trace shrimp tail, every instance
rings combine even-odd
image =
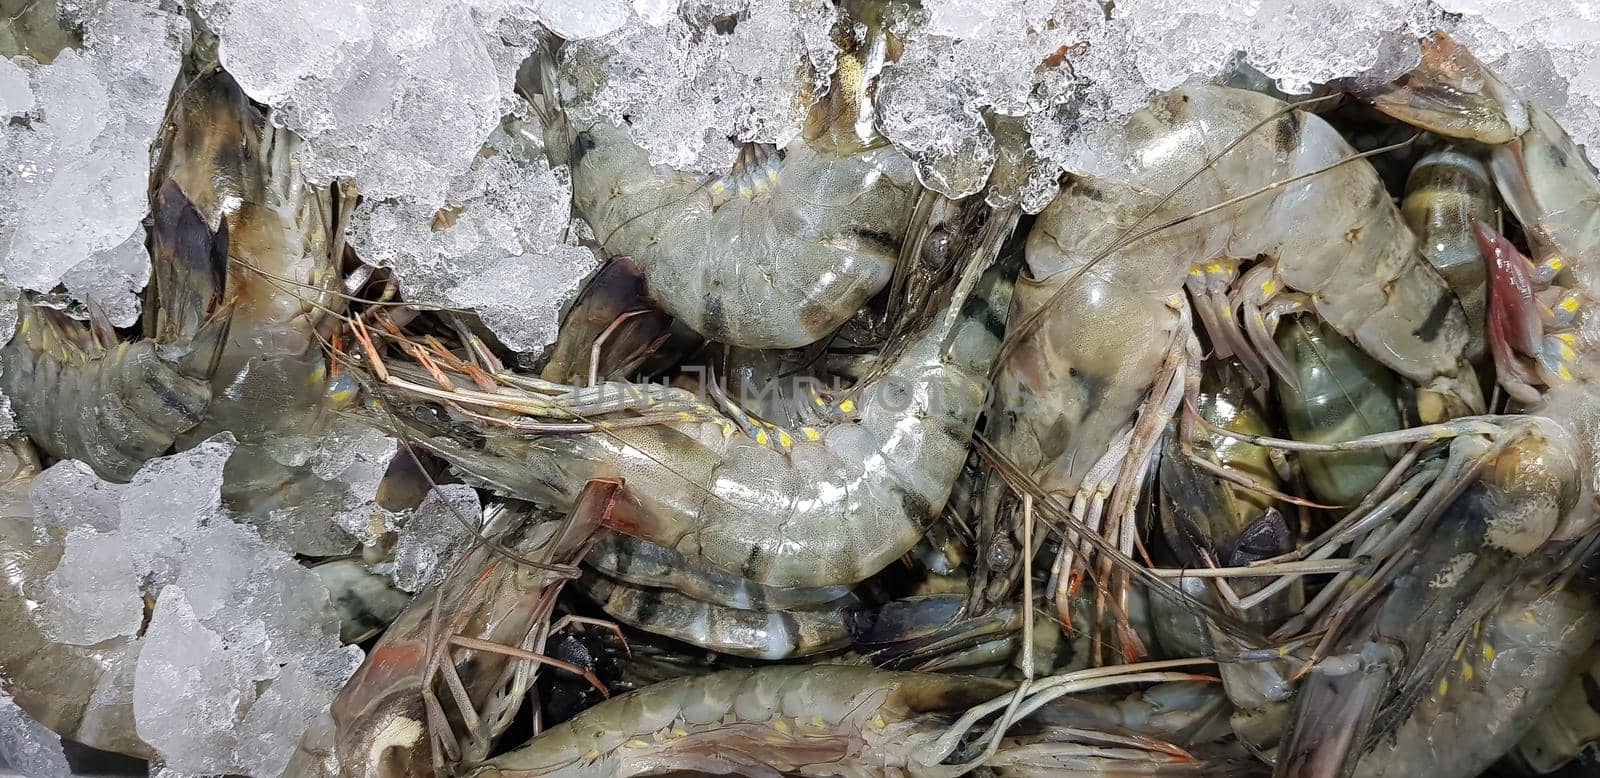
[[[231,305],[225,303],[229,241],[227,221],[222,219],[214,233],[178,184],[169,178],[156,192],[151,239],[154,279],[147,308],[152,318],[149,330],[162,357],[171,361],[183,375],[206,380],[215,372],[231,321]]]
[[[1319,662],[1302,681],[1297,698],[1294,722],[1280,751],[1274,776],[1281,778],[1342,778],[1351,774],[1379,706],[1386,696],[1391,678],[1399,658],[1399,650],[1394,645],[1369,642],[1358,653],[1335,656]]]

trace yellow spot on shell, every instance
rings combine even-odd
[[[773,722],[773,729],[781,733],[787,734],[789,730],[787,723],[783,719],[779,719]]]
[[[1462,676],[1464,681],[1471,681],[1473,677],[1473,668],[1470,662],[1462,662]]]
[[[871,722],[876,729],[886,729],[887,723],[881,714],[879,715],[875,715]]]
[[[1452,658],[1452,661],[1460,661],[1465,651],[1465,643],[1459,645]]]
[[[802,434],[810,441],[816,441],[820,439],[820,434],[815,428],[806,427],[801,429]]]
[[[1444,679],[1439,682],[1438,693],[1439,696],[1444,696],[1448,694],[1449,686],[1448,679]]]
[[[1280,287],[1278,281],[1274,278],[1270,278],[1261,284],[1260,290],[1263,295],[1270,296],[1276,294]]]
[[[768,434],[764,431],[759,431],[756,435],[755,440],[762,445],[767,445],[770,439]]]
[[[1483,657],[1486,661],[1493,661],[1495,657],[1496,652],[1492,645],[1484,645],[1481,652]]]
[[[844,413],[853,413],[855,410],[855,403],[849,399],[839,402],[839,410]]]
[[[1204,268],[1207,273],[1220,273],[1224,271],[1224,267],[1222,263],[1213,261],[1206,264]]]
[[[313,384],[318,384],[324,381],[327,376],[326,364],[319,364],[308,374],[308,383]]]
[[[649,743],[640,739],[635,739],[628,742],[628,746],[632,748],[645,748],[649,746]]]
[[[787,448],[793,446],[793,441],[792,437],[789,433],[780,430],[778,434],[779,443],[782,447]]]
[[[1564,381],[1569,381],[1573,379],[1573,374],[1571,370],[1568,366],[1563,364],[1557,367],[1557,376]]]
[[[1565,262],[1560,256],[1550,256],[1543,264],[1552,271],[1558,271],[1565,267]]]
[[[825,727],[825,723],[820,715],[814,715],[810,722],[811,726],[818,728],[822,728]]]
[[[1559,302],[1557,306],[1563,311],[1569,313],[1575,313],[1579,308],[1579,300],[1575,297],[1566,297]]]

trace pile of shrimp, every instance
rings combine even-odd
[[[1389,84],[1336,83],[1290,98],[1244,69],[1157,95],[1123,127],[1121,173],[1061,176],[1059,195],[1036,215],[978,194],[956,201],[921,187],[912,161],[875,129],[875,76],[899,49],[869,3],[836,32],[842,55],[799,136],[782,148],[745,143],[732,170],[707,176],[654,165],[622,126],[567,110],[572,96],[595,87],[547,34],[517,82],[550,164],[567,166],[584,242],[606,261],[565,313],[559,337],[532,371],[466,312],[408,304],[389,271],[366,265],[342,237],[361,200],[359,181],[304,182],[291,159],[299,144],[197,44],[176,84],[149,191],[152,276],[143,325],[130,334],[24,295],[17,334],[0,352],[0,382],[22,430],[4,442],[0,566],[6,572],[0,686],[31,718],[86,746],[155,759],[128,716],[91,716],[109,654],[138,647],[53,644],[33,626],[23,602],[59,556],[63,539],[32,531],[29,485],[44,463],[75,458],[107,481],[125,482],[148,460],[230,431],[237,440],[222,495],[238,515],[262,517],[313,496],[324,482],[272,453],[337,423],[366,425],[403,442],[381,496],[411,506],[438,482],[470,484],[489,507],[459,518],[474,538],[439,581],[411,597],[375,577],[393,537],[346,556],[296,549],[327,585],[345,637],[367,657],[288,765],[289,776],[872,775],[1542,775],[1557,772],[1600,739],[1600,706],[1586,690],[1600,677],[1600,465],[1600,177],[1559,125],[1443,33],[1424,39],[1418,67]]]

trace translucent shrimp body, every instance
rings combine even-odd
[[[1471,140],[1487,151],[1488,166],[1501,199],[1522,226],[1533,255],[1531,259],[1489,225],[1477,221],[1474,229],[1486,268],[1488,295],[1486,336],[1500,386],[1529,413],[1543,416],[1568,429],[1580,460],[1593,464],[1600,455],[1600,408],[1594,383],[1600,375],[1600,317],[1594,314],[1600,295],[1600,181],[1577,145],[1546,111],[1527,102],[1450,37],[1438,32],[1424,43],[1421,65],[1402,79],[1361,93],[1376,108],[1400,120],[1449,137]],[[1595,518],[1595,495],[1600,492],[1600,469],[1591,465],[1580,472],[1584,496],[1557,535],[1569,539],[1581,535]]]
[[[919,190],[912,162],[880,137],[842,138],[819,127],[782,150],[748,150],[729,176],[706,177],[651,164],[645,151],[632,142],[627,129],[602,122],[577,129],[570,141],[574,203],[608,254],[629,256],[643,270],[650,295],[663,309],[710,339],[745,347],[769,349],[805,346],[830,334],[890,280]],[[848,115],[869,111],[860,63],[845,57],[829,102],[849,102]],[[818,106],[819,118],[833,118],[825,106]]]
[[[1424,774],[1469,776],[1480,774],[1536,723],[1536,712],[1551,704],[1571,680],[1580,660],[1600,630],[1600,612],[1592,591],[1583,591],[1592,581],[1550,591],[1540,577],[1521,582],[1493,612],[1471,630],[1431,684],[1409,718],[1360,758],[1353,775],[1363,778],[1383,778]],[[1462,732],[1474,733],[1472,737],[1460,738]]]
[[[660,682],[590,709],[534,738],[527,746],[494,758],[467,774],[473,778],[519,778],[523,776],[622,776],[681,770],[723,773],[727,771],[816,775],[944,775],[950,770],[918,763],[926,747],[948,721],[938,714],[956,714],[1006,692],[1012,684],[995,680],[922,673],[880,671],[869,668],[819,665],[736,670]]]
[[[1122,532],[1123,551],[1132,552],[1131,525],[1118,521],[1132,506],[1137,483],[1188,383],[1198,378],[1199,346],[1189,333],[1190,313],[1210,331],[1212,351],[1219,357],[1238,356],[1260,384],[1273,372],[1291,383],[1295,377],[1271,336],[1279,316],[1308,309],[1380,362],[1424,388],[1418,403],[1430,420],[1482,409],[1481,393],[1463,354],[1470,332],[1453,293],[1422,255],[1376,173],[1326,122],[1263,94],[1203,84],[1162,93],[1129,120],[1123,133],[1125,175],[1073,179],[1037,220],[1026,247],[1029,278],[1019,281],[1016,301],[1017,338],[1008,344],[1000,381],[1010,407],[992,431],[997,446],[1046,490],[1085,505],[1092,525],[1099,527],[1099,505],[1106,505],[1106,532]],[[1240,267],[1253,261],[1246,275],[1234,281]]]
[[[181,186],[211,227],[226,223],[231,261],[227,274],[227,294],[234,302],[232,325],[213,380],[215,398],[204,420],[184,437],[195,442],[226,429],[245,443],[305,421],[307,409],[319,405],[327,371],[315,327],[332,303],[338,280],[338,262],[331,254],[332,215],[327,192],[304,181],[292,158],[300,143],[293,133],[273,126],[226,72],[215,68],[177,85],[169,135],[163,139],[158,171]]]
[[[849,419],[805,433],[774,432],[777,445],[733,433],[726,419],[672,421],[567,434],[523,434],[492,425],[473,425],[470,442],[397,390],[385,391],[387,403],[398,414],[377,419],[401,426],[396,433],[427,446],[489,486],[522,498],[567,507],[584,484],[594,479],[620,479],[636,508],[621,528],[626,532],[769,587],[818,587],[853,583],[873,574],[914,546],[948,497],[985,399],[987,371],[1000,342],[1012,283],[1003,263],[980,277],[981,265],[968,266],[950,303],[933,313],[927,328],[912,337],[879,380],[860,387],[836,409]],[[994,251],[1009,229],[1009,221],[999,218]]]

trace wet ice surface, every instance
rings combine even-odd
[[[464,485],[454,484],[434,487],[418,508],[391,517],[391,526],[398,534],[392,561],[375,566],[374,571],[390,575],[397,587],[409,592],[416,592],[442,578],[450,565],[476,537],[467,524],[477,522],[482,515],[482,509],[476,490]]]
[[[475,310],[504,345],[519,351],[538,351],[554,339],[561,307],[599,262],[591,251],[564,242],[570,221],[571,186],[565,167],[553,170],[539,154],[538,128],[519,118],[494,131],[468,169],[452,179],[441,205],[412,198],[377,199],[358,210],[349,239],[366,262],[395,268],[407,300]]]
[[[142,247],[150,144],[160,122],[179,59],[191,33],[187,21],[149,1],[108,0],[80,5],[71,19],[84,26],[84,48],[62,50],[48,66],[20,56],[0,64],[0,118],[0,156],[0,248],[5,276],[12,285],[47,291],[68,275],[71,291],[96,302],[119,327],[134,323],[139,311],[133,292],[143,287],[149,271]]]
[[[68,778],[72,773],[62,750],[61,739],[47,728],[27,716],[4,691],[0,691],[0,768],[8,767],[26,778]]]
[[[635,138],[657,163],[709,171],[726,170],[737,150],[727,139],[783,145],[799,134],[808,104],[796,98],[810,86],[825,87],[839,52],[830,35],[838,12],[823,0],[779,0],[775,2],[744,2],[740,0],[687,0],[664,24],[640,16],[612,35],[570,44],[563,49],[562,64],[569,72],[584,73],[585,86],[569,98],[568,108],[583,119],[602,117],[616,121],[628,116]]]
[[[236,522],[220,505],[221,471],[234,446],[230,437],[221,435],[183,453],[150,461],[126,486],[102,482],[77,462],[60,462],[39,476],[32,501],[39,526],[70,527],[62,560],[35,598],[46,604],[32,614],[41,631],[65,642],[83,644],[138,631],[143,614],[142,596],[156,599],[132,674],[132,699],[139,736],[157,750],[166,766],[180,773],[278,775],[287,763],[303,730],[322,712],[362,658],[360,649],[339,644],[339,625],[320,580],[284,550],[265,541],[252,527]]]

